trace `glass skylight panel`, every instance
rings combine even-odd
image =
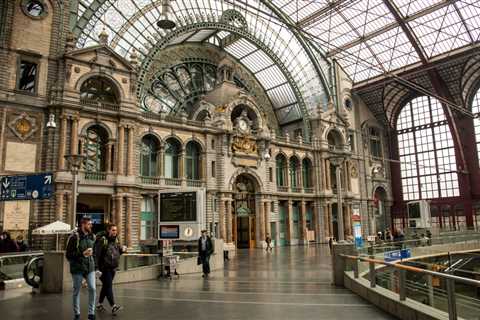
[[[282,84],[287,82],[286,78],[280,70],[276,65],[272,65],[272,66],[260,72],[255,74],[257,78],[262,84],[266,90]]]
[[[221,39],[223,39],[230,35],[232,33],[225,31],[221,31],[217,33],[217,36]]]
[[[277,87],[267,91],[267,93],[273,105],[278,107],[279,106],[283,106],[291,104],[295,102],[296,102],[296,98],[289,84],[284,84],[284,85]]]
[[[280,124],[284,124],[293,121],[302,119],[301,114],[301,112],[299,106],[295,104],[287,107],[276,110],[275,113],[277,114],[277,118],[279,119]]]
[[[225,50],[231,54],[235,57],[239,59],[259,49],[249,41],[245,39],[242,38],[225,47]]]
[[[480,6],[477,0],[463,0],[458,2],[457,0],[456,5],[461,13],[469,30],[472,35],[474,41],[480,41]]]
[[[190,42],[200,42],[204,40],[210,36],[214,33],[215,33],[215,30],[200,30],[194,35],[190,37],[187,41]]]
[[[172,44],[177,44],[181,43],[187,39],[191,36],[196,33],[196,31],[192,31],[192,32],[187,33],[174,39],[169,43]]]
[[[273,61],[267,54],[260,50],[256,51],[242,59],[241,62],[246,66],[254,73],[255,73],[270,66],[274,65]]]
[[[404,17],[406,16],[410,16],[429,7],[438,3],[442,2],[444,0],[394,0],[395,3]]]

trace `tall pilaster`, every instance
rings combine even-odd
[[[125,133],[125,128],[123,124],[120,124],[118,128],[118,133],[117,160],[117,174],[120,175],[124,175],[124,153]]]
[[[127,175],[130,176],[134,175],[134,148],[134,128],[133,126],[129,126],[128,131],[128,141],[127,162]]]
[[[60,171],[65,169],[65,158],[67,139],[67,132],[68,120],[66,116],[62,114],[61,119],[61,126],[59,144],[58,166],[58,168],[59,172]]]
[[[292,200],[288,200],[287,204],[287,208],[286,227],[286,239],[289,244],[291,244],[292,236],[292,218],[293,210],[292,205],[293,207],[293,202]]]
[[[125,234],[125,242],[127,247],[130,248],[132,247],[132,219],[133,203],[133,199],[131,195],[130,195],[126,197],[127,208],[126,213]]]
[[[71,154],[78,154],[78,137],[79,139],[78,130],[78,124],[79,120],[78,117],[73,117],[72,123],[71,140]]]
[[[122,235],[123,227],[122,215],[123,211],[123,196],[118,194],[115,198],[116,203],[115,208],[115,218],[114,222],[117,226],[117,230],[119,235]],[[121,241],[123,244],[125,239],[120,238]]]
[[[64,204],[64,199],[65,193],[66,192],[57,190],[55,194],[56,208],[55,206],[56,218],[57,221],[61,221],[63,220]]]
[[[226,241],[227,243],[231,243],[233,241],[232,218],[232,199],[227,199],[226,202]]]
[[[306,227],[307,229],[306,222],[306,203],[305,201],[301,201],[300,210],[300,222],[301,224],[300,241],[305,241],[307,240]]]
[[[271,209],[271,204],[270,200],[266,200],[264,204],[265,208],[265,233],[269,235],[270,237],[272,236],[271,227],[270,215]]]
[[[225,241],[226,240],[225,215],[225,201],[222,194],[220,194],[218,205],[219,215],[218,227],[220,238],[224,240]]]

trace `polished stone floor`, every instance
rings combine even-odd
[[[266,319],[271,320],[294,319],[354,319],[358,320],[395,319],[342,288],[331,286],[330,259],[327,246],[279,248],[272,253],[266,253],[261,250],[240,251],[237,257],[227,262],[225,270],[214,272],[209,280],[202,279],[200,275],[185,275],[176,280],[151,281],[125,285],[119,285],[115,287],[117,302],[126,307],[115,319],[143,320],[158,319],[183,319],[208,320],[225,319]],[[62,295],[33,295],[21,291],[15,292],[11,291],[0,296],[0,319],[34,319],[38,320],[57,319],[71,319],[71,298],[69,293]],[[86,288],[82,293],[82,319],[86,319]],[[97,314],[97,319],[112,319],[111,313]]]

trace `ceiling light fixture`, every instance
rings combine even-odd
[[[162,3],[162,13],[158,22],[157,21],[157,26],[162,29],[166,30],[170,30],[175,28],[176,27],[176,23],[172,20],[168,19],[171,11],[171,7],[170,0],[163,0]]]

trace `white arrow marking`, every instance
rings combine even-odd
[[[45,175],[45,180],[44,184],[51,184],[52,182],[52,177],[51,175],[47,175],[46,177]]]
[[[9,187],[10,183],[6,178],[3,183],[2,182],[4,189],[7,189]]]

